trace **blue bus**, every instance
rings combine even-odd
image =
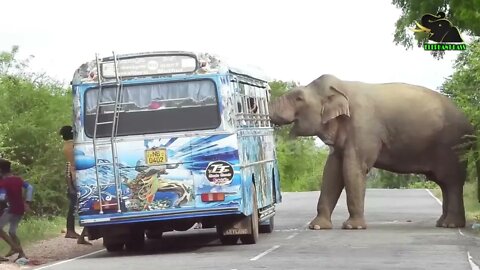
[[[272,233],[274,224],[275,205],[281,201],[279,172],[276,157],[273,126],[269,121],[267,104],[271,95],[268,81],[258,69],[248,69],[230,65],[220,58],[211,54],[180,51],[161,51],[108,56],[84,63],[75,72],[71,83],[73,95],[73,116],[76,181],[79,192],[78,211],[80,225],[87,228],[89,240],[102,238],[107,251],[136,250],[143,248],[146,237],[150,239],[161,238],[164,232],[188,230],[194,228],[215,228],[222,244],[235,244],[240,240],[244,244],[255,244],[260,233]]]

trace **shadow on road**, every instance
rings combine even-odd
[[[156,239],[152,240],[146,239],[145,246],[142,251],[128,251],[101,253],[94,257],[100,258],[105,257],[147,255],[177,253],[175,254],[184,253],[191,253],[197,251],[201,248],[206,247],[210,247],[223,246],[218,239],[215,229],[199,229],[197,230],[190,230],[183,232],[168,232],[163,234],[162,239]]]

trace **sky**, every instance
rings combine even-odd
[[[34,55],[31,66],[34,71],[46,72],[50,76],[68,84],[75,70],[83,63],[93,59],[98,52],[101,57],[111,55],[112,50],[118,54],[148,51],[177,50],[204,51],[225,56],[233,60],[260,67],[272,79],[295,81],[305,85],[325,73],[333,74],[341,79],[371,82],[403,82],[422,85],[435,90],[452,72],[452,65],[457,53],[448,52],[444,60],[437,60],[421,48],[406,49],[393,43],[394,24],[401,12],[388,1],[382,0],[359,1],[355,0],[317,1],[307,0],[271,1],[267,0],[217,1],[212,0],[136,1],[85,0],[79,1],[27,0],[2,0],[0,22],[0,51],[9,51],[14,44],[20,47],[19,57]]]

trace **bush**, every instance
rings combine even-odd
[[[58,131],[61,126],[71,122],[71,93],[59,83],[44,75],[26,72],[27,62],[15,59],[18,48],[13,48],[11,52],[4,52],[0,54],[0,152],[2,157],[11,160],[14,166],[14,171],[33,184],[35,189],[33,210],[38,215],[56,215],[66,210],[67,202],[65,194],[66,186],[64,178],[64,158],[61,150],[62,144]]]

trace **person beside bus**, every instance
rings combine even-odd
[[[16,233],[18,226],[26,211],[30,210],[30,204],[32,200],[33,191],[33,187],[27,183],[27,194],[25,202],[23,198],[23,188],[26,182],[21,177],[13,175],[11,172],[11,162],[4,159],[0,159],[0,173],[3,177],[0,181],[0,188],[5,190],[8,206],[4,211],[0,218],[0,237],[4,239],[10,247],[10,251],[4,256],[8,257],[17,253],[19,254],[18,258],[27,258],[24,252],[19,239]],[[9,223],[9,232],[8,234],[2,229]]]
[[[64,126],[60,129],[59,133],[62,137],[64,141],[63,149],[64,155],[66,159],[66,167],[65,176],[67,184],[67,194],[69,201],[69,209],[67,215],[67,231],[64,238],[70,238],[77,239],[77,244],[84,244],[91,245],[85,238],[87,232],[85,227],[80,236],[75,230],[75,220],[74,213],[78,198],[77,197],[77,192],[75,182],[76,176],[76,172],[74,168],[74,153],[73,134],[73,130],[72,126]]]

